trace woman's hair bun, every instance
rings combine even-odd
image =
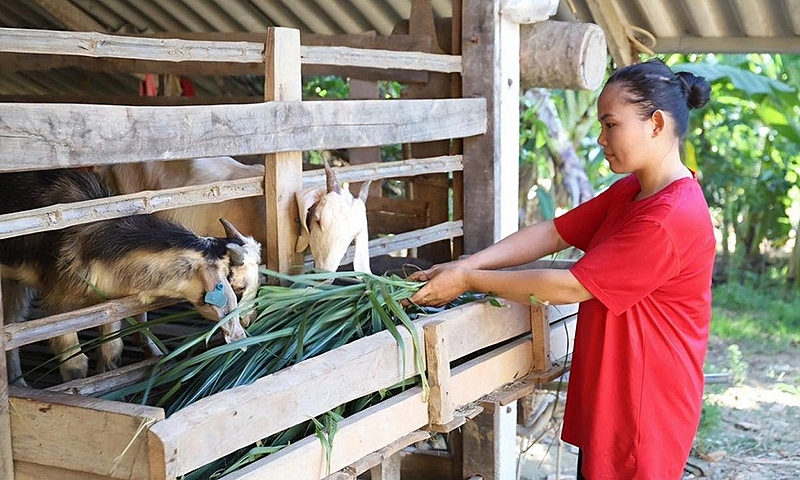
[[[709,100],[711,87],[705,78],[697,76],[689,72],[678,72],[677,75],[686,86],[687,100],[687,104],[691,109],[700,108],[706,105]]]

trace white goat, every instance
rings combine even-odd
[[[368,229],[365,203],[369,192],[370,181],[363,182],[358,197],[354,197],[348,190],[341,188],[332,169],[325,162],[326,186],[305,189],[296,196],[300,220],[301,230],[296,247],[296,252],[302,252],[310,245],[316,268],[327,271],[336,271],[350,244],[355,240],[354,271],[371,273],[368,246]]]

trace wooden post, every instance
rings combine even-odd
[[[401,462],[402,458],[400,453],[398,452],[390,456],[374,467],[370,468],[370,476],[371,480],[401,480]]]
[[[350,90],[350,99],[367,99],[369,100],[380,99],[380,93],[378,85],[376,81],[368,81],[350,78],[349,82]],[[350,165],[358,165],[372,163],[379,163],[381,160],[381,150],[379,146],[372,147],[350,148],[349,155]],[[371,184],[369,193],[369,197],[377,197],[381,196],[381,181],[376,181]],[[359,194],[361,182],[350,183],[350,191],[355,197]]]
[[[464,142],[464,191],[470,193],[464,197],[464,249],[467,254],[475,253],[517,230],[519,139],[519,25],[502,18],[500,14],[500,0],[463,0],[462,48],[462,88],[464,97],[483,97],[487,99],[488,117],[487,131],[484,135],[466,138]]]
[[[484,404],[485,410],[475,418],[469,421],[462,427],[463,445],[463,463],[462,478],[470,478],[476,475],[485,480],[516,480],[516,423],[517,419],[516,402],[505,406],[497,404]]]
[[[0,291],[0,478],[14,480],[14,475],[12,449],[8,396],[8,381],[4,335],[4,330],[2,300],[2,291]]]
[[[428,377],[430,388],[428,403],[429,425],[443,425],[453,420],[455,409],[450,396],[450,373],[449,354],[446,339],[443,333],[444,327],[444,321],[428,324],[423,327],[424,333],[424,340]]]
[[[294,251],[299,231],[297,206],[294,196],[302,187],[302,152],[282,152],[265,155],[265,178],[264,185],[266,208],[267,245],[265,247],[267,268],[282,272],[289,272],[292,266],[302,266],[302,258]],[[285,102],[302,101],[302,92],[300,54],[300,36],[298,30],[285,28],[268,28],[265,55],[265,79],[264,100]]]
[[[545,305],[537,304],[533,304],[530,309],[531,326],[533,347],[533,365],[534,371],[546,371],[552,366],[549,354],[550,352],[550,334],[549,319],[547,314],[548,310]]]

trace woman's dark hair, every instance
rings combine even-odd
[[[626,101],[636,105],[643,118],[650,118],[656,110],[661,110],[670,114],[676,122],[676,134],[680,139],[685,137],[688,126],[688,115],[690,109],[703,107],[709,100],[710,86],[705,79],[688,72],[681,72],[675,73],[659,59],[653,59],[646,62],[626,66],[614,72],[606,83],[608,85],[616,83],[620,86]]]

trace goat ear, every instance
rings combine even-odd
[[[296,246],[296,252],[299,253],[305,251],[309,244],[310,232],[308,222],[308,215],[313,208],[319,201],[324,192],[321,188],[309,188],[295,194],[295,196],[298,208],[298,212],[300,224],[300,231]]]
[[[326,160],[324,160],[324,167],[326,175],[326,188],[328,193],[335,192],[341,195],[341,188],[336,177],[334,172]]]
[[[223,226],[224,230],[226,234],[226,238],[232,240],[237,239],[243,242],[245,241],[245,238],[230,222],[223,218],[220,218],[219,220]]]
[[[372,182],[372,180],[368,180],[363,183],[362,184],[359,191],[358,197],[362,202],[366,203],[367,198],[369,194],[369,190]]]

